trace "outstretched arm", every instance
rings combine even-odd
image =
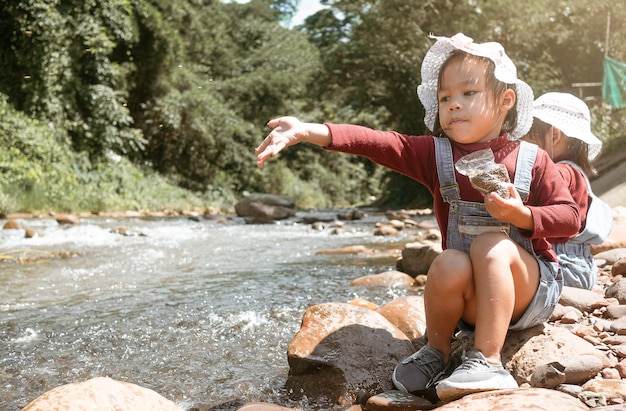
[[[317,123],[304,123],[294,117],[282,117],[268,121],[267,125],[273,130],[255,150],[257,157],[257,167],[261,168],[268,158],[275,156],[285,148],[303,141],[315,144],[324,147],[328,146],[331,142],[331,133],[327,126]]]

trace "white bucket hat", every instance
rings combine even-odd
[[[425,108],[425,124],[432,132],[438,113],[438,100],[437,95],[439,74],[442,66],[455,49],[461,50],[473,55],[489,58],[495,65],[495,77],[504,83],[516,85],[517,122],[515,127],[509,134],[509,139],[516,140],[524,136],[530,129],[532,125],[532,105],[534,97],[532,89],[524,82],[518,79],[515,65],[506,54],[501,44],[495,42],[481,43],[474,43],[472,38],[465,36],[461,32],[449,38],[430,35],[430,37],[437,40],[427,53],[422,63],[421,70],[422,83],[417,88],[418,96]]]
[[[598,155],[602,147],[602,143],[591,131],[591,122],[590,111],[585,102],[571,94],[567,93],[550,92],[538,97],[533,104],[533,116],[560,130],[569,137],[578,139],[584,142],[588,145],[588,159],[591,161]]]

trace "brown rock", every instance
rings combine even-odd
[[[42,237],[43,235],[42,233],[33,229],[27,228],[25,230],[25,238],[31,238]]]
[[[82,382],[68,384],[57,387],[43,394],[25,407],[22,411],[52,411],[101,410],[132,411],[145,410],[174,411],[183,411],[176,404],[151,390],[131,383],[117,381],[107,377],[99,377]]]
[[[371,310],[345,303],[328,303],[309,307],[304,315],[301,327],[288,346],[287,355],[290,368],[286,386],[296,399],[304,395],[314,398],[329,398],[342,405],[355,404],[360,397],[373,395],[394,389],[390,377],[397,363],[414,352],[410,341],[403,333],[380,314]]]
[[[560,361],[564,368],[565,379],[565,383],[572,384],[579,384],[589,380],[598,374],[604,367],[603,361],[595,355],[578,355],[580,356],[571,357]]]
[[[618,380],[622,378],[621,377],[619,371],[615,368],[605,368],[601,373],[603,379],[614,379]]]
[[[615,367],[615,368],[619,373],[621,378],[626,378],[626,360],[622,360],[618,362],[618,363]]]
[[[402,258],[397,263],[397,269],[414,277],[420,274],[426,274],[434,259],[442,252],[441,243],[437,242],[435,243],[427,242],[423,243],[419,242],[407,243],[402,251]]]
[[[610,326],[611,331],[615,332],[618,335],[626,335],[626,317],[620,317],[620,318],[612,322]]]
[[[544,388],[553,388],[565,382],[566,378],[564,371],[565,367],[558,362],[551,362],[553,363],[544,364],[537,367],[532,374],[530,380],[531,387]]]
[[[350,304],[376,311],[379,307],[379,306],[373,302],[362,298],[356,298],[348,302]]]
[[[516,379],[519,384],[530,383],[530,377],[538,366],[555,361],[560,362],[564,360],[586,354],[595,355],[596,351],[595,346],[575,335],[566,329],[548,324],[544,324],[525,330],[509,332],[501,354],[503,363]]]
[[[272,404],[268,403],[257,402],[253,403],[249,403],[237,409],[237,411],[302,411],[298,408],[290,408]]]
[[[80,221],[79,217],[75,215],[71,214],[54,214],[54,217],[58,224],[65,225],[71,225],[78,224]]]
[[[609,318],[615,319],[626,316],[626,305],[611,305],[606,307],[606,314],[607,314]]]
[[[22,229],[23,227],[17,220],[11,219],[4,224],[3,229],[8,229],[6,230],[13,229]]]
[[[623,257],[614,263],[611,269],[611,274],[614,275],[622,275],[622,276],[626,275],[626,258]]]
[[[626,381],[620,380],[611,380],[593,379],[585,383],[582,387],[584,391],[589,391],[602,394],[609,398],[616,397],[626,399]]]
[[[593,310],[592,306],[599,301],[603,299],[604,296],[598,294],[592,291],[568,286],[564,286],[563,291],[559,300],[560,305],[573,307],[583,312],[592,312]]]
[[[413,342],[423,336],[426,330],[426,322],[424,306],[424,300],[422,296],[411,295],[398,298],[391,301],[379,308],[378,312],[386,318],[391,323],[399,329]]]
[[[522,388],[513,390],[503,390],[491,391],[468,395],[456,401],[449,403],[437,408],[437,411],[450,411],[454,410],[473,411],[500,411],[523,410],[544,411],[566,410],[568,411],[589,410],[590,408],[576,398],[564,393],[554,390],[539,388]]]
[[[370,397],[365,404],[365,411],[406,411],[430,409],[433,408],[431,402],[426,399],[409,394],[405,394],[399,391],[389,391]]]
[[[616,298],[620,304],[626,304],[626,279],[621,279],[615,282],[609,286],[606,290],[605,295],[608,298]]]
[[[374,235],[379,236],[386,236],[397,235],[400,231],[395,227],[390,224],[381,224],[376,227],[376,228],[374,232]]]
[[[608,265],[612,265],[616,263],[620,259],[626,257],[626,248],[614,248],[609,250],[601,252],[593,256],[597,259],[605,260]]]
[[[285,206],[280,202],[276,202],[268,198],[260,197],[253,197],[252,196],[244,198],[235,204],[235,211],[239,217],[247,217],[246,221],[268,220],[268,221],[285,219],[295,215],[295,211],[290,207]]]
[[[406,288],[412,288],[415,281],[415,279],[408,274],[398,271],[392,270],[384,273],[369,275],[355,279],[350,282],[350,286],[383,286],[387,287],[400,286]]]

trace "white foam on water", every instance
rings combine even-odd
[[[29,343],[37,339],[39,335],[36,331],[31,328],[26,328],[20,337],[14,339],[13,342],[20,344],[27,343]]]

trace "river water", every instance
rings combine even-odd
[[[313,410],[329,409],[308,399],[292,404],[283,388],[288,375],[287,346],[298,330],[305,310],[311,305],[365,298],[381,305],[406,293],[401,289],[381,287],[351,287],[348,283],[355,278],[396,268],[395,258],[384,252],[377,258],[360,255],[321,254],[317,251],[362,244],[378,249],[401,249],[412,237],[407,231],[393,237],[373,236],[375,223],[387,218],[370,210],[366,219],[348,222],[338,235],[330,229],[318,230],[298,221],[314,214],[326,218],[336,215],[337,210],[317,210],[271,225],[247,225],[236,217],[224,223],[216,220],[179,218],[83,218],[78,225],[61,226],[53,219],[17,220],[44,235],[26,240],[23,230],[0,230],[0,411],[17,411],[46,391],[63,384],[105,376],[150,388],[186,409],[196,404],[212,405],[261,401]],[[119,227],[132,235],[120,235]]]

